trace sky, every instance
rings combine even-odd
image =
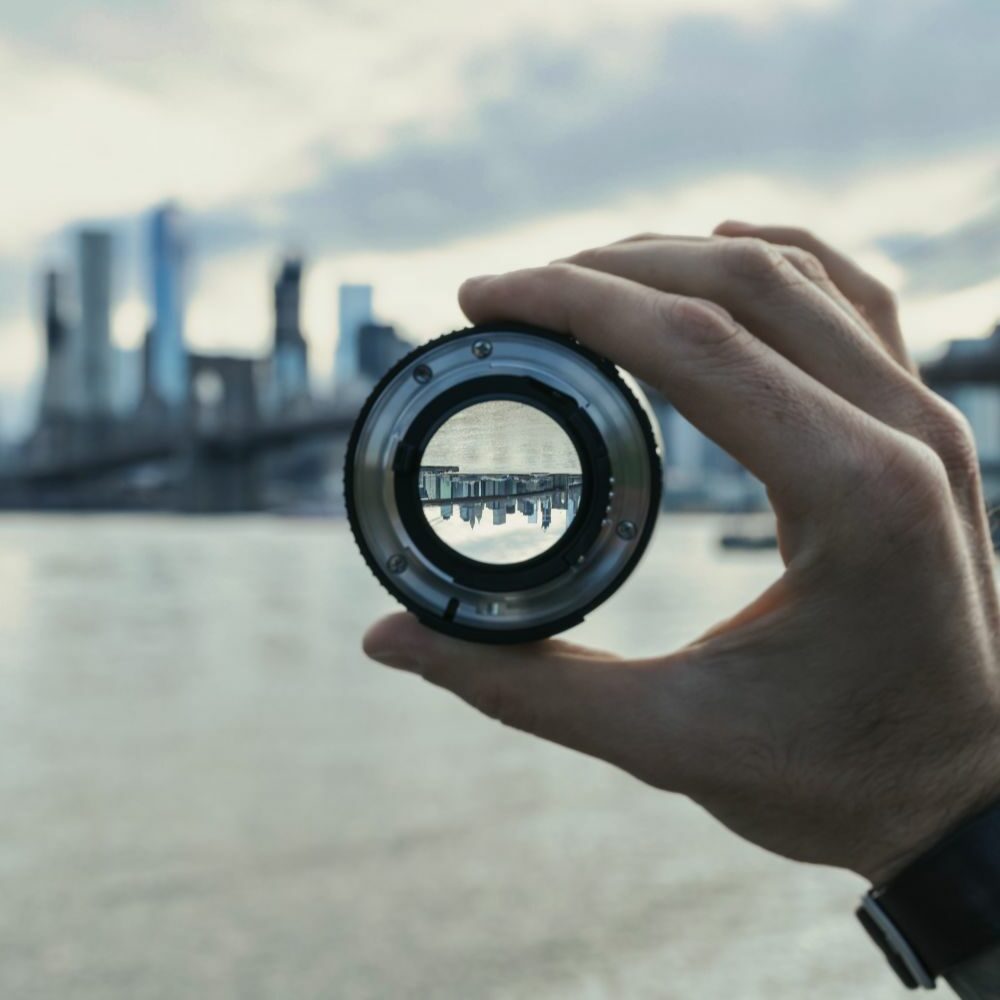
[[[947,338],[985,334],[1000,314],[1000,4],[991,0],[628,0],[615,3],[522,0],[484,6],[451,0],[413,4],[303,0],[48,0],[44,5],[0,0],[0,352],[0,430],[15,433],[31,419],[41,359],[40,275],[47,266],[74,270],[73,233],[83,224],[107,225],[116,243],[114,339],[123,348],[139,344],[147,324],[143,223],[152,205],[175,198],[185,210],[192,256],[186,335],[193,349],[264,352],[271,336],[271,284],[282,253],[302,253],[307,261],[302,319],[318,380],[330,375],[336,332],[336,286],[343,281],[372,282],[378,314],[416,342],[464,325],[454,294],[464,276],[536,264],[639,231],[706,233],[724,217],[805,225],[849,251],[900,293],[904,328],[917,352],[931,352]]]

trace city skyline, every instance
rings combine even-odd
[[[197,264],[192,273],[185,337],[196,352],[260,353],[269,342],[268,281],[277,251],[285,248],[313,262],[302,300],[303,326],[318,373],[332,365],[337,304],[329,289],[343,283],[370,283],[380,289],[379,311],[423,340],[462,324],[454,293],[463,277],[545,261],[641,230],[705,234],[724,216],[804,224],[821,233],[889,282],[901,294],[903,327],[918,353],[953,337],[985,334],[994,322],[998,292],[997,62],[990,47],[1000,25],[996,3],[887,0],[874,12],[860,0],[644,0],[609,12],[561,0],[545,5],[507,5],[485,17],[450,0],[430,19],[376,0],[360,19],[352,9],[305,0],[278,11],[256,0],[242,7],[95,2],[84,6],[54,3],[9,9],[0,16],[0,77],[19,98],[0,111],[9,200],[0,247],[0,410],[8,426],[24,409],[25,389],[40,382],[42,349],[35,336],[36,272],[65,265],[65,225],[108,227],[128,258],[136,220],[169,196],[194,209]],[[120,348],[137,347],[148,324],[143,271],[118,268],[111,339]],[[329,44],[345,39],[337,60],[325,57]]]
[[[74,267],[46,270],[37,321],[44,352],[40,390],[18,438],[54,426],[119,420],[135,409],[145,419],[182,414],[188,408],[191,392],[202,389],[201,406],[220,390],[213,388],[222,369],[214,361],[232,366],[243,362],[255,366],[255,406],[274,412],[308,404],[315,387],[334,384],[356,404],[357,390],[373,383],[409,346],[391,326],[374,321],[372,286],[342,285],[338,291],[342,303],[363,294],[364,309],[341,309],[340,321],[347,326],[337,361],[351,370],[349,376],[337,381],[330,372],[325,379],[310,370],[309,347],[301,323],[301,299],[305,264],[300,256],[284,255],[273,281],[271,350],[259,355],[198,354],[186,341],[185,324],[191,243],[183,234],[187,222],[179,205],[169,201],[148,212],[142,221],[147,236],[140,244],[140,264],[148,276],[146,287],[149,320],[139,345],[126,351],[113,341],[112,293],[120,276],[113,231],[96,227],[82,227],[72,234],[76,250]]]
[[[348,335],[340,338],[339,362],[349,361],[350,376],[324,391],[310,370],[311,342],[306,339],[300,311],[306,264],[299,255],[286,255],[273,273],[270,349],[258,355],[209,354],[192,350],[184,336],[189,242],[180,235],[184,220],[176,203],[167,203],[144,217],[149,238],[143,247],[152,322],[147,326],[142,351],[123,352],[112,340],[111,303],[118,278],[112,233],[90,226],[74,232],[75,270],[46,270],[37,307],[36,337],[46,353],[44,373],[28,430],[1,457],[7,469],[69,468],[86,453],[88,461],[139,462],[143,446],[162,454],[176,449],[187,425],[194,424],[196,433],[238,435],[251,442],[256,435],[279,431],[282,421],[323,422],[339,406],[335,421],[348,420],[375,381],[412,345],[400,338],[392,325],[375,321],[372,285],[353,283],[338,287],[340,314]],[[423,464],[475,470],[475,476],[528,476],[533,469],[562,475],[580,472],[580,458],[565,430],[537,406],[517,399],[495,399],[473,404],[452,414],[434,433],[422,456]],[[763,490],[747,472],[654,393],[653,400],[665,444],[666,505],[679,507],[745,509],[764,505]],[[948,351],[947,380],[940,388],[970,419],[984,464],[994,471],[1000,458],[1000,397],[994,384],[978,379],[976,369],[991,366],[1000,342],[995,330],[992,337],[952,340]],[[178,426],[172,444],[150,432],[166,418]],[[128,503],[162,502],[162,490],[141,488]],[[122,503],[118,487],[92,494],[85,502]],[[249,482],[231,494],[252,506],[259,491]],[[943,369],[933,365],[924,367],[932,386]],[[183,480],[183,470],[169,473],[175,484]],[[128,473],[123,470],[122,487],[128,493]],[[960,359],[960,378],[955,379],[955,358]],[[219,503],[233,503],[225,490]]]
[[[373,285],[353,282],[334,283],[328,294],[339,304],[333,329],[309,335],[300,321],[307,263],[298,253],[272,254],[264,284],[273,291],[265,342],[258,348],[200,351],[187,335],[187,318],[198,302],[191,294],[190,272],[197,271],[198,243],[191,237],[192,217],[174,198],[153,206],[130,221],[124,236],[121,221],[69,226],[59,239],[61,251],[49,251],[33,277],[40,291],[31,317],[39,358],[33,379],[12,394],[4,392],[0,376],[0,447],[22,441],[43,420],[101,417],[114,420],[151,401],[170,411],[187,405],[190,359],[196,356],[270,362],[272,387],[262,387],[261,401],[265,405],[281,405],[313,395],[345,394],[355,406],[370,386],[412,345],[375,313]],[[141,308],[123,309],[118,292],[126,272],[143,272]],[[345,378],[337,377],[338,366],[351,370]]]

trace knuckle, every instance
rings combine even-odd
[[[950,483],[943,461],[936,451],[924,443],[910,438],[901,441],[886,455],[877,456],[871,483],[873,495],[871,499],[878,506],[889,509],[897,515],[896,520],[918,522],[931,515],[941,515],[951,507],[952,499]]]
[[[542,285],[550,281],[562,281],[573,278],[581,272],[578,265],[569,261],[558,261],[539,268],[532,268],[522,272],[527,280]],[[577,254],[574,259],[578,259],[582,254]],[[586,253],[590,251],[582,251]]]
[[[622,245],[612,244],[586,248],[568,258],[558,266],[573,268],[586,268],[600,270],[613,267],[616,261],[621,261]]]
[[[583,261],[559,261],[542,267],[530,268],[520,273],[517,294],[532,307],[551,300],[553,295],[559,295],[566,289],[573,287],[588,270]],[[515,290],[511,289],[510,294]]]
[[[862,305],[870,315],[881,317],[895,314],[897,309],[897,299],[895,294],[888,286],[873,278],[866,292]]]
[[[603,247],[588,247],[578,251],[561,261],[550,264],[551,268],[557,271],[568,266],[585,266],[597,259]]]
[[[771,285],[782,276],[784,259],[779,249],[774,245],[760,239],[750,238],[736,238],[722,242],[718,247],[723,270],[729,275],[758,285],[762,284]]]
[[[886,438],[840,454],[837,460],[837,474],[840,487],[830,502],[840,508],[849,507],[854,513],[851,522],[877,551],[895,543],[901,537],[926,531],[928,524],[942,522],[952,510],[953,503],[950,485],[943,461],[929,445],[901,432],[887,429]]]
[[[925,404],[925,440],[940,458],[951,482],[959,486],[965,486],[979,479],[979,462],[976,444],[970,424],[964,415],[953,405],[935,394],[928,392]]]
[[[669,297],[657,294],[654,298],[654,307],[658,314],[662,326],[672,331],[682,331],[696,337],[700,342],[718,347],[726,344],[741,333],[742,329],[733,317],[722,307],[711,301],[686,297]]]
[[[796,246],[785,248],[784,256],[799,272],[812,281],[821,282],[828,280],[828,276],[825,268],[818,258],[813,253]]]

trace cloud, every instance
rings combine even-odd
[[[622,29],[583,48],[542,37],[471,55],[463,70],[463,87],[475,93],[482,75],[500,75],[510,86],[476,104],[449,135],[405,139],[367,159],[345,159],[333,149],[311,183],[278,200],[283,226],[305,234],[313,245],[333,250],[418,246],[620,197],[626,193],[734,169],[821,180],[858,176],[874,166],[896,165],[946,152],[982,150],[997,154],[1000,108],[994,98],[1000,79],[992,42],[1000,31],[1000,6],[990,3],[951,4],[897,0],[875,6],[856,0],[831,10],[790,14],[757,27],[701,14],[631,32]],[[610,47],[617,58],[594,58],[603,47]]]
[[[327,4],[318,0],[214,0],[210,5],[191,0],[102,0],[84,5],[54,0],[45,4],[6,10],[0,19],[0,86],[15,98],[0,105],[0,133],[5,137],[4,182],[20,194],[6,213],[0,248],[52,230],[69,217],[132,212],[169,193],[198,208],[229,202],[246,208],[304,185],[318,166],[317,153],[340,161],[375,157],[398,146],[401,136],[444,137],[472,114],[481,92],[467,86],[461,72],[469,59],[512,44],[522,32],[594,51],[595,31],[606,18],[569,0],[538,3],[521,0],[480,11],[459,0],[438,0],[429,8],[388,2]],[[624,29],[681,17],[697,6],[695,0],[631,0],[614,17]],[[767,14],[791,8],[822,6],[821,0],[760,0],[748,8]],[[734,16],[739,0],[712,0],[702,6]]]
[[[769,170],[789,176],[831,177],[939,151],[990,146],[1000,121],[994,94],[1000,74],[989,43],[1000,28],[1000,10],[995,3],[892,0],[874,6],[861,2],[634,2],[609,11],[568,2],[514,3],[482,12],[452,0],[412,9],[385,2],[357,5],[290,0],[277,7],[259,0],[125,4],[108,0],[82,7],[57,3],[9,30],[0,54],[20,98],[0,111],[0,128],[9,140],[5,169],[21,196],[0,240],[21,244],[72,217],[136,211],[170,193],[206,214],[205,246],[213,252],[292,235],[329,250],[418,246],[616,197],[628,191],[724,170]]]
[[[941,232],[928,234],[903,231],[881,237],[878,244],[905,270],[906,276],[902,291],[917,294],[949,293],[979,284],[996,276],[1000,266],[1000,179],[998,178],[995,195],[975,218]],[[1000,315],[1000,300],[996,308]]]
[[[990,280],[943,295],[916,296],[903,298],[901,304],[902,325],[911,343],[917,345],[919,354],[926,356],[938,353],[943,339],[986,335],[1000,320],[1000,276]]]

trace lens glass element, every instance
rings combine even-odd
[[[581,496],[582,476],[580,459],[572,440],[554,419],[533,405],[513,400],[494,399],[474,403],[453,414],[434,433],[421,456],[418,482],[423,514],[439,539],[465,557],[491,565],[524,562],[551,548],[565,533],[577,513]]]

